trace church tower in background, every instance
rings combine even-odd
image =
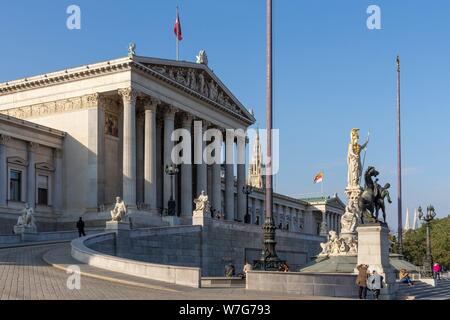
[[[253,148],[253,153],[252,160],[249,167],[248,184],[255,188],[262,189],[264,188],[263,177],[262,153],[259,132],[258,128],[256,132],[255,142]]]

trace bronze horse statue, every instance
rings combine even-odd
[[[374,181],[373,182],[373,177],[377,177],[380,173],[373,167],[369,167],[364,175],[365,185],[364,190],[359,200],[359,207],[361,211],[361,223],[364,224],[364,220],[363,218],[365,213],[367,212],[371,214],[372,218],[376,219],[374,215],[376,208],[377,196],[377,192]]]

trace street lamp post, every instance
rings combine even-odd
[[[179,171],[178,167],[175,165],[166,165],[165,172],[166,174],[170,176],[171,190],[170,198],[168,202],[168,213],[167,211],[168,216],[175,216],[176,214],[176,203],[174,199],[174,177]]]
[[[249,213],[249,195],[253,193],[253,187],[248,185],[247,185],[245,186],[244,186],[242,191],[246,196],[246,214],[244,218],[244,223],[249,224],[251,221],[251,217]]]
[[[426,239],[427,242],[426,247],[426,256],[424,260],[424,269],[422,273],[423,276],[427,277],[431,277],[433,274],[433,264],[431,248],[430,228],[430,224],[433,219],[434,219],[436,215],[434,207],[431,205],[427,207],[427,212],[428,213],[424,214],[421,207],[418,208],[419,218],[421,220],[426,224],[426,232],[427,230]]]

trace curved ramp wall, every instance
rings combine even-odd
[[[126,243],[117,244],[123,241],[117,241],[115,232],[109,232],[96,235],[90,236],[72,241],[72,256],[77,260],[84,263],[100,268],[154,280],[180,285],[192,287],[196,288],[200,287],[201,279],[201,269],[193,267],[186,267],[163,264],[148,263],[116,256],[114,251],[126,248]],[[108,253],[96,251],[90,248],[96,246],[106,248],[111,251]]]

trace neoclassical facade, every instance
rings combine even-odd
[[[263,222],[263,190],[256,191],[250,196],[249,205],[242,190],[246,183],[246,164],[182,164],[172,186],[170,176],[165,173],[165,167],[171,164],[173,147],[185,138],[172,138],[174,129],[184,129],[191,133],[191,158],[201,155],[208,142],[203,139],[203,133],[208,129],[214,128],[223,132],[228,129],[246,129],[255,123],[255,119],[206,64],[151,58],[131,55],[127,57],[17,80],[0,84],[0,220],[8,221],[0,232],[10,229],[20,210],[26,202],[33,206],[41,230],[72,228],[78,217],[83,216],[89,225],[103,225],[117,196],[121,196],[135,215],[158,218],[165,212],[173,190],[178,215],[183,223],[192,219],[193,201],[203,190],[209,194],[212,209],[230,221],[243,221],[248,206],[254,224]],[[283,227],[296,232],[315,233],[316,218],[311,205],[307,202],[275,194],[275,217]],[[236,136],[234,148],[223,148],[219,157],[231,156],[245,159],[245,137]],[[238,146],[243,138],[244,148]]]
[[[25,203],[33,204],[40,213],[40,220],[51,224],[63,214],[62,189],[63,173],[62,152],[64,143],[65,133],[61,131],[0,114],[0,233],[7,234],[12,233],[13,226],[17,220],[17,215],[23,208]]]
[[[170,177],[164,173],[165,166],[172,163],[171,152],[176,141],[172,141],[171,136],[174,129],[183,128],[194,133],[194,121],[200,121],[202,131],[215,127],[220,130],[233,129],[245,129],[256,121],[253,117],[212,71],[204,64],[141,57],[133,56],[0,84],[0,114],[24,120],[65,132],[62,155],[64,172],[62,195],[62,210],[67,221],[73,221],[74,217],[100,211],[113,203],[116,196],[121,195],[130,208],[156,215],[166,209],[171,192]],[[197,165],[183,164],[175,180],[175,198],[177,202],[178,214],[182,217],[191,217],[193,200],[202,190],[208,190],[214,208],[220,208],[222,201],[220,164],[212,165],[201,164]],[[245,185],[245,165],[228,164],[225,182],[226,217],[231,220],[237,218],[245,209],[244,195],[237,193],[238,208],[234,209],[234,171],[237,172],[237,189]],[[193,153],[197,152],[194,146],[207,144],[198,133],[192,141]],[[243,152],[241,148],[234,148],[232,152]]]

